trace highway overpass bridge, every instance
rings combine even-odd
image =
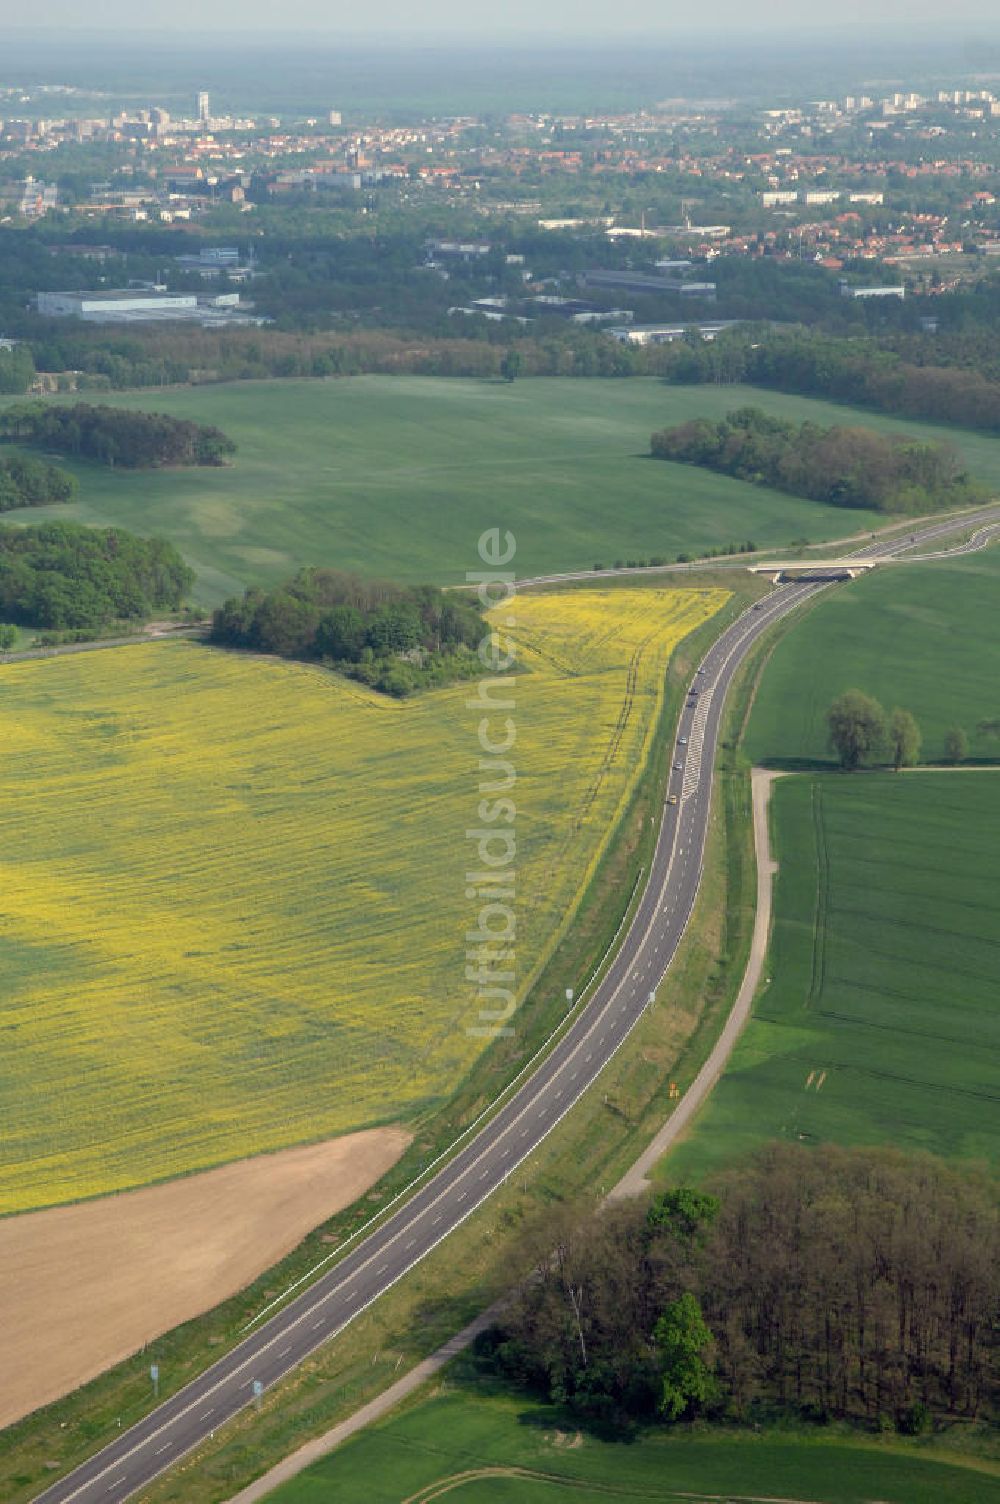
[[[747,566],[749,573],[770,576],[773,582],[777,583],[783,579],[807,580],[811,581],[843,579],[854,579],[859,575],[876,567],[879,561],[874,558],[860,558],[856,556],[852,558],[840,559],[790,560],[776,561],[757,561]]]

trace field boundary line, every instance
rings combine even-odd
[[[602,956],[568,1011],[521,1069],[466,1128],[383,1207],[366,1222],[356,1229],[289,1287],[238,1329],[237,1335],[241,1337],[346,1250],[358,1237],[374,1228],[399,1202],[413,1193],[430,1173],[453,1156],[466,1138],[492,1116],[524,1075],[541,1061],[571,1024],[583,1006],[589,992],[600,978],[624,928],[632,915],[635,900],[645,868],[643,864],[639,869],[620,923]]]

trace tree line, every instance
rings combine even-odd
[[[352,328],[325,331],[266,328],[207,329],[163,325],[150,332],[137,327],[124,336],[95,326],[60,327],[32,339],[31,346],[39,371],[79,373],[72,377],[80,390],[117,390],[191,382],[195,384],[270,378],[321,378],[369,373],[398,373],[502,379],[505,360],[512,350],[518,355],[518,375],[527,376],[611,377],[661,374],[662,356],[658,348],[634,348],[563,322],[541,335],[527,336],[500,325],[472,319],[462,323],[460,337],[447,329],[419,333],[411,329]]]
[[[909,711],[896,707],[888,717],[878,700],[856,689],[849,689],[835,699],[828,710],[827,719],[830,746],[837,754],[841,765],[845,770],[852,771],[887,754],[895,771],[917,763],[922,743],[922,736],[916,721]]]
[[[143,539],[120,528],[95,529],[64,521],[21,527],[0,527],[0,620],[30,627],[94,635],[117,623],[143,620],[155,610],[179,608],[195,577],[174,547],[163,539]]]
[[[611,377],[654,376],[673,384],[753,384],[785,392],[825,398],[902,417],[939,421],[987,431],[1000,429],[1000,368],[975,339],[919,341],[915,336],[841,336],[748,323],[705,342],[694,329],[686,338],[660,345],[632,346],[575,325],[546,321],[546,329],[530,332],[471,319],[462,323],[460,336],[443,329],[422,333],[409,328],[350,328],[326,331],[276,328],[220,330],[167,326],[116,333],[94,326],[59,326],[33,336],[8,371],[9,390],[23,393],[34,374],[30,356],[40,371],[76,373],[64,379],[90,391],[268,378],[319,378],[367,373],[397,373],[500,379],[513,370],[517,376]]]
[[[482,669],[474,650],[485,635],[482,615],[475,600],[428,585],[409,587],[325,568],[306,568],[289,581],[268,592],[255,587],[227,601],[214,613],[210,640],[224,646],[245,648],[289,658],[323,661],[385,693],[401,697],[415,690],[470,675]]]
[[[857,426],[822,427],[809,421],[799,424],[773,417],[754,407],[742,407],[716,421],[701,417],[651,435],[651,452],[655,457],[694,465],[832,505],[911,514],[971,504],[986,495],[963,468],[957,452],[948,444],[919,442]]]
[[[841,767],[849,772],[884,759],[896,770],[918,763],[923,740],[919,725],[910,711],[897,707],[887,714],[877,699],[857,689],[848,689],[832,702],[827,713],[828,740],[831,749],[837,754]],[[969,736],[963,727],[956,725],[946,730],[943,748],[944,760],[955,767],[966,760],[969,749]],[[1000,734],[1000,722],[987,721],[979,722],[977,729],[983,735]]]
[[[235,451],[236,445],[219,428],[167,415],[81,403],[65,406],[34,402],[14,405],[0,413],[0,438],[22,441],[77,457],[91,459],[111,467],[151,468],[169,465],[194,466],[221,466]]]
[[[996,1181],[984,1170],[954,1167],[929,1156],[907,1157],[891,1150],[774,1144],[698,1191],[681,1186],[640,1205],[629,1203],[589,1214],[556,1208],[526,1237],[520,1258],[526,1274],[497,1324],[479,1343],[479,1359],[512,1382],[585,1415],[607,1421],[750,1418],[781,1413],[820,1420],[837,1417],[918,1433],[939,1417],[996,1418],[999,1400],[993,1380],[1000,1336],[1000,1224]]]
[[[970,343],[963,357],[955,340],[944,348],[938,365],[935,345],[925,346],[919,363],[913,341],[898,341],[899,349],[907,351],[907,360],[887,343],[868,336],[841,337],[798,330],[788,332],[746,327],[728,332],[710,344],[697,339],[660,347],[657,363],[664,378],[674,384],[752,384],[792,394],[821,397],[897,416],[948,423],[988,431],[1000,429],[1000,382],[974,358],[976,343]]]
[[[77,478],[44,461],[20,454],[0,458],[0,512],[17,508],[69,503],[75,499],[78,489]]]

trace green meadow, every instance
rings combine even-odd
[[[912,710],[923,730],[922,761],[940,761],[947,728],[959,724],[968,732],[970,757],[989,760],[1000,756],[1000,741],[976,732],[980,721],[1000,717],[1000,633],[996,630],[1000,590],[1000,545],[953,560],[886,566],[848,585],[836,586],[809,612],[793,622],[776,646],[762,677],[746,735],[746,749],[752,760],[779,767],[788,763],[836,761],[827,744],[826,712],[833,697],[852,686],[874,695],[889,709],[898,704]]]
[[[767,982],[729,1065],[692,1132],[660,1169],[672,1179],[716,1167],[767,1140],[889,1145],[996,1163],[1000,1154],[1000,934],[1000,871],[996,859],[1000,822],[1000,772],[974,771],[795,775],[778,781],[772,795],[772,822],[779,865]]]
[[[953,437],[977,476],[1000,489],[1000,439],[877,418],[832,405],[747,388],[669,387],[653,380],[525,380],[512,383],[421,377],[366,376],[339,380],[242,383],[88,397],[218,424],[238,443],[236,461],[229,468],[127,473],[78,464],[82,498],[70,509],[13,514],[28,521],[49,514],[162,535],[176,543],[198,572],[197,598],[207,606],[251,583],[272,584],[306,563],[334,566],[411,581],[459,582],[477,565],[476,541],[486,527],[510,528],[517,540],[516,569],[522,576],[708,549],[751,538],[765,548],[837,538],[878,524],[874,514],[837,509],[647,456],[653,429],[752,402],[774,412],[825,422],[864,422],[898,433]]]
[[[276,1504],[397,1504],[418,1504],[442,1497],[465,1504],[542,1504],[569,1499],[585,1504],[632,1500],[770,1499],[818,1504],[863,1504],[876,1498],[884,1504],[982,1504],[1000,1498],[1000,1480],[994,1475],[910,1451],[830,1435],[683,1429],[610,1442],[581,1432],[552,1409],[518,1398],[457,1392],[435,1396],[366,1431],[268,1496]]]

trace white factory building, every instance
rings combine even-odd
[[[135,290],[87,292],[39,292],[37,300],[38,311],[41,315],[56,317],[67,316],[93,321],[101,321],[110,315],[137,315],[143,313],[171,311],[184,316],[184,311],[197,308],[197,295],[193,293],[172,293]]]
[[[742,321],[733,319],[694,323],[633,324],[608,328],[606,332],[620,343],[641,346],[671,343],[681,340],[694,329],[704,340],[709,342],[728,329],[734,327]]]
[[[52,317],[73,317],[85,322],[104,323],[153,322],[184,320],[205,324],[232,323],[260,323],[264,321],[241,311],[239,293],[231,292],[208,296],[191,292],[169,292],[162,289],[131,288],[121,290],[42,292],[37,293],[37,308],[40,315]]]
[[[877,298],[896,298],[901,300],[905,298],[905,286],[901,284],[895,284],[872,286],[853,286],[847,280],[842,278],[839,283],[841,295],[847,298],[858,300]]]

